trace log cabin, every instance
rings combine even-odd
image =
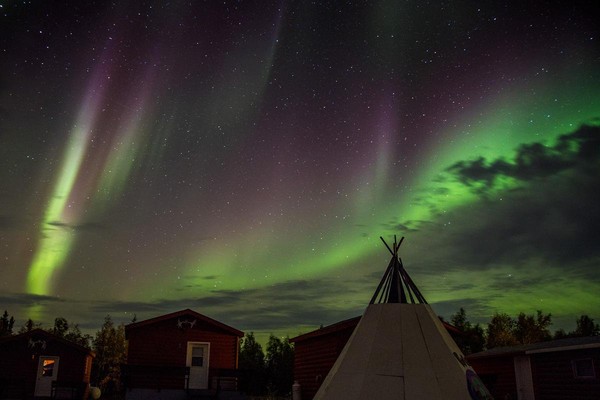
[[[40,329],[35,329],[24,333],[0,338],[0,399],[57,398],[84,399],[88,396],[91,371],[94,354],[91,350]]]
[[[225,324],[189,309],[179,311],[130,324],[125,327],[128,350],[127,365],[123,367],[127,399],[174,399],[185,398],[192,393],[215,393],[221,391],[236,392],[239,342],[243,336],[242,332]]]
[[[496,348],[470,355],[466,357],[492,394],[496,399],[531,400],[539,399],[554,400],[574,399],[583,400],[600,399],[600,336],[561,339],[531,344]]]

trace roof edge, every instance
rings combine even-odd
[[[244,332],[230,326],[207,316],[197,312],[188,308],[186,309],[162,315],[141,321],[132,323],[125,326],[126,336],[129,331],[160,322],[183,315],[190,314],[194,315],[197,318],[212,325],[229,332],[239,337],[244,337]]]
[[[525,354],[530,354],[547,353],[564,351],[575,350],[581,350],[595,348],[600,348],[600,343],[590,343],[588,344],[577,345],[567,346],[563,346],[550,348],[546,348],[530,350],[526,351]]]

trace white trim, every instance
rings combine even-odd
[[[531,364],[531,360],[529,356],[525,355],[516,355],[513,360],[514,364],[515,378],[517,390],[517,396],[518,400],[535,400]]]
[[[210,355],[210,342],[206,342],[188,341],[186,349],[186,366],[191,368],[191,351],[192,346],[206,346],[207,351],[204,357],[203,363],[205,367],[205,372],[206,390],[209,386],[209,377]]]
[[[529,354],[546,353],[564,351],[574,350],[587,349],[596,348],[600,348],[600,343],[591,343],[589,344],[577,345],[567,346],[555,347],[539,349],[526,351],[525,354]]]
[[[36,372],[36,379],[34,391],[34,397],[50,397],[52,394],[52,382],[57,380],[59,369],[60,360],[60,356],[40,355],[38,359],[38,366]],[[54,360],[53,367],[53,372],[52,376],[45,377],[41,374],[43,374],[43,360]]]

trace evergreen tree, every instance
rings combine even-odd
[[[5,336],[12,335],[13,333],[13,329],[14,323],[15,321],[13,316],[8,317],[10,316],[9,315],[6,309],[0,319],[0,338],[1,336]]]
[[[262,347],[256,340],[253,332],[246,334],[241,342],[239,354],[239,368],[244,374],[243,378],[240,382],[240,390],[248,394],[255,395],[260,395],[266,393],[265,358]]]
[[[293,374],[294,350],[288,338],[282,340],[271,334],[267,345],[266,364],[268,387],[271,394],[280,395],[286,395],[290,393],[293,382]]]
[[[483,350],[486,342],[484,329],[478,324],[473,326],[468,319],[466,313],[465,309],[461,307],[458,312],[451,316],[451,324],[460,330],[463,334],[459,337],[456,338],[456,343],[464,354],[472,354]]]
[[[59,337],[64,338],[66,334],[69,329],[69,325],[67,320],[65,318],[61,317],[57,317],[54,322],[54,326],[50,331],[50,332]]]
[[[30,317],[26,322],[19,330],[18,334],[29,332],[35,329],[41,328],[41,323],[34,323],[34,322]]]

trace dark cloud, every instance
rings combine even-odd
[[[270,331],[286,329],[295,329],[301,325],[311,326],[326,325],[347,318],[361,314],[363,309],[359,307],[355,309],[342,309],[329,306],[328,300],[335,299],[342,293],[348,293],[357,290],[349,284],[335,283],[327,280],[317,281],[296,280],[280,283],[262,288],[235,291],[229,290],[207,292],[202,296],[172,300],[163,299],[149,302],[128,302],[114,301],[96,302],[90,305],[90,310],[98,315],[98,319],[102,314],[131,315],[136,314],[140,320],[188,308],[192,309],[240,329],[252,329],[258,331]],[[306,307],[307,302],[312,306]]]
[[[55,227],[68,229],[76,231],[96,231],[105,229],[105,226],[101,224],[93,222],[86,222],[79,224],[70,224],[60,221],[50,221],[45,224]]]
[[[564,267],[570,272],[577,271],[597,281],[600,277],[595,267],[577,270],[577,264],[588,265],[590,260],[600,260],[600,230],[600,209],[597,198],[600,191],[600,127],[585,126],[572,133],[561,136],[554,147],[542,148],[540,144],[521,146],[513,163],[508,164],[500,160],[485,162],[481,160],[455,163],[449,170],[461,182],[478,190],[492,186],[494,181],[501,175],[519,179],[522,183],[517,189],[489,192],[477,202],[449,211],[439,218],[435,218],[419,232],[422,249],[429,248],[432,253],[421,253],[424,259],[416,261],[437,264],[442,270],[452,268],[487,269],[501,264],[527,269],[532,262],[550,267]]]
[[[39,295],[26,293],[8,293],[6,294],[0,294],[0,304],[8,305],[10,306],[12,305],[24,307],[35,305],[44,305],[52,303],[58,303],[65,302],[65,300],[61,298],[54,296]]]
[[[482,157],[471,161],[460,161],[447,168],[447,171],[453,175],[462,183],[473,188],[477,193],[493,187],[498,178],[502,176],[509,177],[524,181],[551,176],[571,168],[581,167],[590,162],[598,166],[598,156],[600,152],[600,127],[586,125],[574,132],[560,136],[554,146],[547,146],[542,143],[523,144],[517,149],[515,157],[511,162],[501,158],[489,161]]]
[[[391,221],[385,224],[382,224],[382,226],[387,232],[391,232],[403,234],[417,232],[430,225],[431,225],[431,221],[417,220],[408,220],[400,222],[396,221]]]

